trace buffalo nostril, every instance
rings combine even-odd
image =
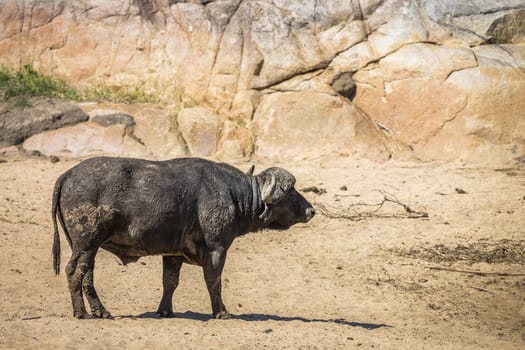
[[[307,208],[306,210],[307,220],[310,220],[315,214],[315,210],[312,206],[311,208]]]

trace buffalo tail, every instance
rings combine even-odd
[[[57,222],[57,216],[58,214],[62,228],[68,237],[67,233],[59,206],[59,202],[64,176],[65,175],[61,175],[56,181],[53,193],[52,204],[52,218],[54,230],[53,245],[52,249],[53,259],[53,266],[55,274],[58,275],[60,272],[60,261],[61,253],[60,240]]]

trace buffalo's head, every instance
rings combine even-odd
[[[315,210],[312,206],[294,187],[296,181],[294,176],[283,168],[273,167],[265,170],[256,176],[261,192],[262,199],[265,204],[265,209],[260,218],[264,220],[266,227],[274,229],[287,229],[291,226],[297,223],[307,223],[315,214]],[[250,169],[250,176],[254,169]]]
[[[270,213],[266,227],[274,229],[287,229],[291,226],[297,223],[307,223],[315,214],[315,210],[309,202],[298,192],[293,187],[283,198],[283,199],[276,204],[270,206]]]

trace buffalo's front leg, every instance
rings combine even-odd
[[[221,319],[226,319],[232,317],[227,311],[223,303],[221,295],[221,276],[225,261],[226,255],[226,251],[211,251],[205,257],[203,266],[204,276],[208,291],[210,296],[213,313],[214,318]]]
[[[180,271],[184,258],[176,256],[163,256],[163,295],[159,306],[157,312],[161,317],[173,317],[172,297],[174,292],[178,285],[179,281],[179,277]]]

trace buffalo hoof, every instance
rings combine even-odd
[[[215,317],[213,318],[218,319],[231,319],[232,317],[232,315],[226,311],[224,310],[225,311],[221,311],[213,316]]]
[[[113,317],[107,310],[103,309],[101,310],[96,310],[91,314],[91,318],[96,319],[96,318],[103,319],[113,319]]]
[[[74,313],[74,317],[78,319],[87,319],[91,318],[89,314],[87,312],[83,311],[75,311]]]
[[[160,317],[167,318],[174,318],[175,316],[175,314],[171,311],[162,310],[158,310],[157,313],[158,313]]]

